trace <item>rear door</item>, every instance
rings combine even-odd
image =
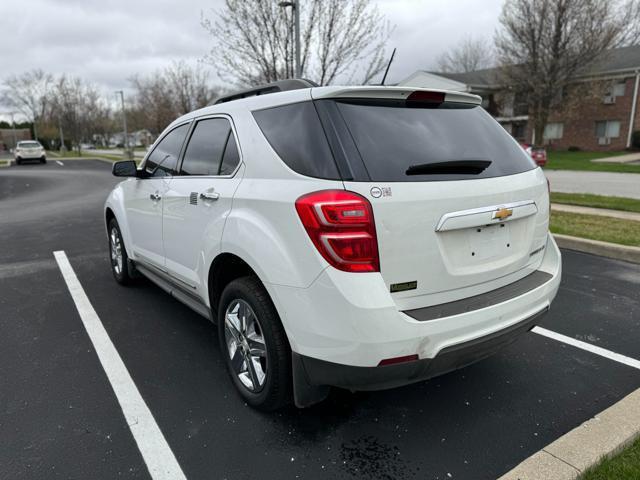
[[[164,267],[164,253],[162,235],[162,214],[165,195],[168,189],[171,178],[177,167],[178,158],[189,127],[188,123],[176,127],[166,134],[157,144],[146,160],[143,168],[149,176],[148,178],[137,178],[123,184],[125,191],[124,201],[134,253],[137,258],[160,268]]]
[[[213,257],[220,249],[220,242],[225,221],[230,211],[234,193],[241,179],[239,150],[232,128],[231,120],[223,115],[199,120],[195,124],[185,149],[184,155],[178,175],[173,178],[165,195],[163,226],[164,249],[166,258],[166,269],[173,276],[192,289],[196,290],[202,286],[202,279],[206,277],[208,266],[205,260]]]
[[[323,123],[330,122],[335,133],[333,152],[348,152],[352,179],[344,181],[346,189],[359,193],[371,201],[375,217],[382,274],[400,309],[414,308],[458,299],[506,284],[533,271],[543,255],[533,253],[545,246],[548,227],[548,193],[544,175],[511,137],[478,105],[444,101],[443,95],[420,101],[373,99],[341,99],[316,101]]]

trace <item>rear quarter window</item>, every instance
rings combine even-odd
[[[266,109],[252,112],[254,117],[264,136],[284,163],[297,173],[307,176],[325,179],[341,179],[316,110],[312,101],[298,103]]]

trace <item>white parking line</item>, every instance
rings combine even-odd
[[[64,166],[64,163],[62,161],[56,160],[56,163],[60,165],[60,166]]]
[[[605,349],[555,332],[537,326],[532,329],[532,332],[581,349],[637,369],[640,369],[640,361]]]
[[[127,369],[83,289],[64,251],[55,251],[54,255],[80,317],[95,349],[96,353],[113,389],[131,431],[151,476],[154,480],[187,479],[148,407],[140,394]]]

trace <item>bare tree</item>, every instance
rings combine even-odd
[[[501,26],[496,35],[496,46],[502,66],[503,82],[528,97],[529,113],[533,118],[536,141],[541,141],[551,111],[561,91],[566,88],[577,75],[588,75],[591,69],[603,56],[607,50],[637,41],[640,22],[640,3],[636,0],[506,0],[500,19]]]
[[[493,63],[494,59],[492,48],[490,44],[485,40],[481,38],[466,37],[454,48],[440,55],[436,61],[436,68],[439,72],[448,73],[464,73],[490,67]]]
[[[104,104],[101,96],[96,87],[79,78],[62,75],[54,81],[50,91],[49,100],[51,104],[51,123],[59,123],[65,132],[65,136],[76,148],[80,156],[80,142],[85,141],[90,141],[100,117],[101,108]]]
[[[136,109],[145,113],[141,116],[133,112],[134,123],[138,124],[144,119],[145,126],[153,133],[157,135],[172,121],[178,116],[208,105],[217,95],[217,90],[211,86],[207,72],[199,66],[192,67],[183,62],[174,62],[170,66],[147,77],[136,76],[131,79],[135,90],[135,99]]]
[[[53,82],[53,76],[40,69],[36,69],[17,75],[8,76],[3,83],[4,87],[2,94],[2,102],[8,106],[16,109],[26,117],[28,121],[33,122],[34,136],[38,139],[38,124],[45,115],[47,110],[49,97],[48,92]]]
[[[216,97],[216,91],[210,84],[208,72],[199,65],[192,67],[181,61],[172,63],[172,65],[164,70],[164,78],[172,92],[174,104],[177,114],[181,115],[189,112],[195,109],[207,106]]]
[[[362,84],[369,81],[385,67],[384,47],[392,30],[371,0],[309,0],[301,4],[301,69],[303,75],[323,85],[333,83],[339,76],[353,81],[355,75],[363,73]],[[294,77],[294,49],[291,10],[282,8],[276,0],[226,0],[223,9],[213,12],[213,20],[202,14],[201,23],[214,39],[214,46],[205,60],[216,67],[221,77],[242,85],[270,82]]]

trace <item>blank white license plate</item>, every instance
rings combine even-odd
[[[479,260],[489,259],[498,256],[502,256],[512,248],[509,229],[509,225],[505,223],[469,229],[468,238],[472,258]]]

